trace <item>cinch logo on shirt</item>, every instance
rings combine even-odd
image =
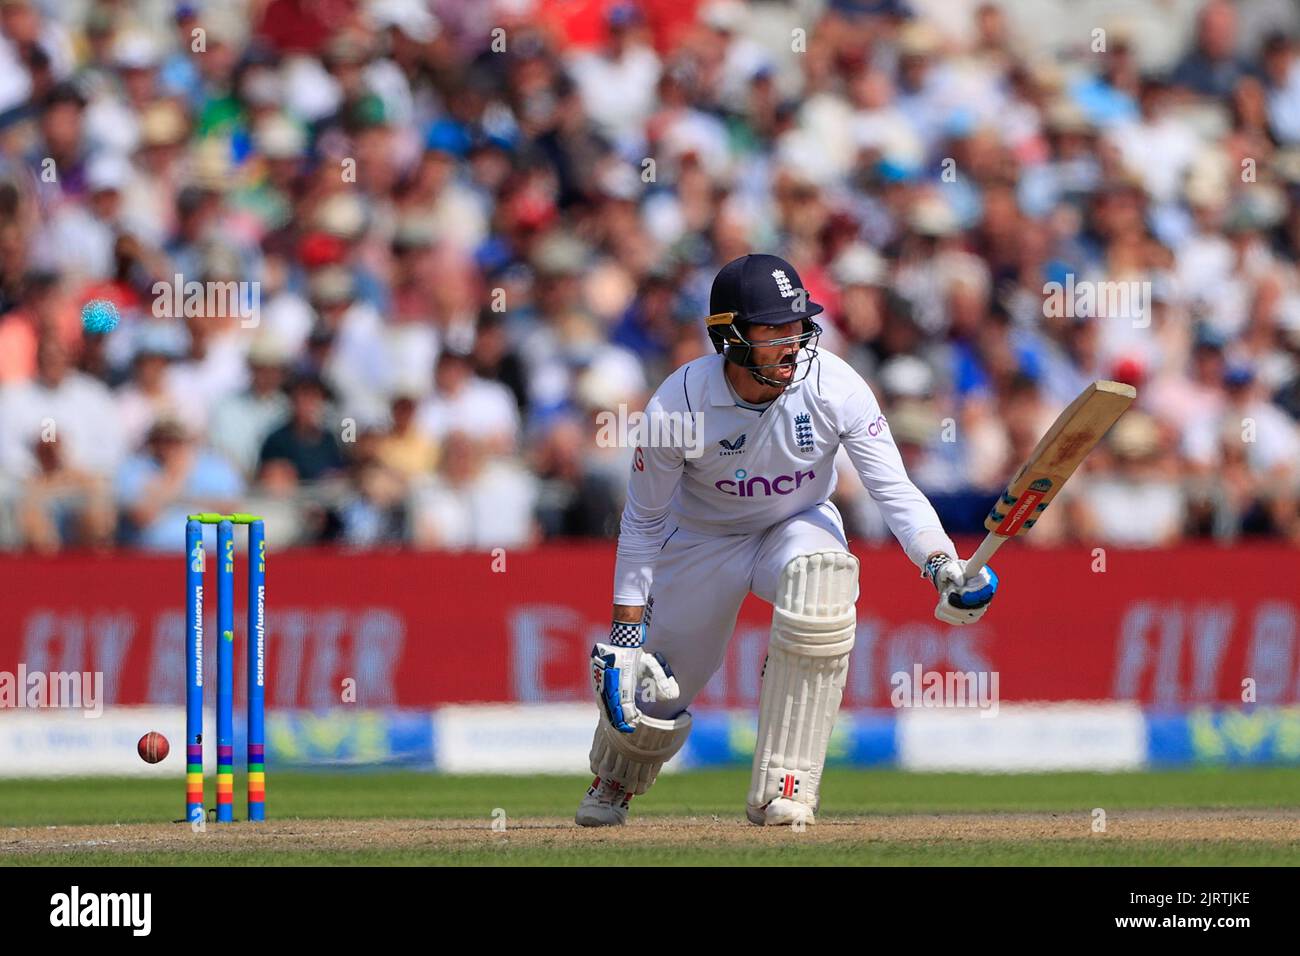
[[[786,495],[799,488],[805,479],[812,479],[816,477],[814,471],[796,471],[795,475],[782,475],[770,480],[763,476],[749,476],[744,469],[738,469],[735,473],[735,480],[726,479],[715,482],[715,487],[724,494],[742,497],[769,496],[773,494]]]

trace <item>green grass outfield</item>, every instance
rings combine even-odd
[[[277,773],[268,778],[269,828],[240,824],[205,842],[182,824],[183,781],[124,779],[0,780],[0,864],[418,864],[604,864],[625,845],[637,862],[675,864],[1179,865],[1300,865],[1300,769],[1217,769],[1113,774],[1073,773],[1007,775],[930,774],[832,769],[828,774],[815,837],[749,827],[742,822],[748,770],[731,769],[664,775],[652,793],[633,802],[634,825],[618,831],[582,831],[567,824],[589,779],[572,777],[452,777],[418,773]],[[1111,823],[1109,834],[1089,834],[1092,808],[1104,808]],[[51,826],[79,826],[76,840],[41,836]],[[299,828],[312,834],[306,845],[285,824],[291,821],[329,821]],[[493,833],[490,825],[497,809],[504,811],[506,831]],[[1220,836],[1215,810],[1236,818]],[[236,775],[236,814],[242,814],[242,776]],[[349,821],[375,821],[363,829],[348,828]]]

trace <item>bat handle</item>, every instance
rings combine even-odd
[[[1001,545],[1009,539],[991,531],[985,538],[977,550],[968,561],[965,570],[967,581],[981,571]]]

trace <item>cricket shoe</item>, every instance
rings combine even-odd
[[[764,807],[746,806],[746,816],[750,822],[762,826],[787,826],[816,824],[813,807],[801,802],[782,797],[776,797]]]
[[[593,781],[576,812],[575,821],[578,825],[588,827],[625,825],[632,795],[619,784],[612,781],[606,781],[598,776]]]

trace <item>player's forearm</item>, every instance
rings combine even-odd
[[[893,483],[885,489],[869,488],[873,498],[879,506],[889,528],[906,552],[910,560],[919,567],[923,567],[929,556],[936,552],[956,556],[955,546],[945,531],[931,503],[915,485],[905,479]]]
[[[646,602],[653,579],[653,558],[635,558],[619,553],[616,557],[613,599],[615,606],[641,606]]]
[[[639,507],[630,495],[622,516],[616,551],[614,604],[628,606],[639,606],[645,604],[653,578],[653,566],[668,533],[667,522],[668,508],[650,509]]]
[[[911,539],[904,542],[904,547],[910,559],[919,567],[924,567],[929,558],[935,554],[945,554],[954,558],[958,556],[956,548],[950,537],[938,526],[920,529],[913,533]]]
[[[623,623],[640,623],[643,617],[644,607],[639,605],[626,605],[617,603],[613,605],[612,621]]]
[[[630,496],[621,516],[617,547],[618,557],[636,560],[652,559],[662,546],[667,530],[669,512],[666,505],[652,509],[641,507]]]
[[[873,435],[867,430],[860,429],[843,437],[842,444],[866,489],[879,508],[889,528],[914,564],[923,568],[929,556],[935,552],[956,556],[954,544],[945,532],[932,504],[908,476],[900,454],[887,430]],[[878,408],[873,405],[868,418],[878,414]]]

